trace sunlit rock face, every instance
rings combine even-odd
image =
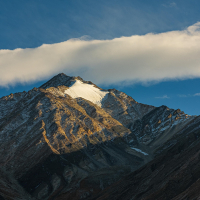
[[[161,154],[164,150],[162,146],[196,118],[192,116],[188,116],[179,110],[170,109],[165,106],[155,107],[138,103],[132,98],[124,93],[114,89],[104,90],[89,81],[85,81],[79,77],[71,77],[64,74],[59,74],[44,84],[39,88],[35,88],[27,92],[18,93],[0,98],[0,152],[1,178],[0,185],[2,189],[0,192],[0,199],[83,199],[100,192],[123,176],[135,170],[144,165],[153,159],[155,155]]]

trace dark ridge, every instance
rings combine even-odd
[[[71,82],[75,80],[75,77],[71,77],[66,75],[67,74],[61,73],[59,73],[59,74],[55,76],[48,81],[39,87],[45,89],[52,87],[55,87],[63,85],[68,86],[72,83]]]

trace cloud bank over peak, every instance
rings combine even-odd
[[[164,96],[156,97],[154,98],[163,99],[167,99],[171,98],[167,95],[162,95]]]
[[[63,72],[69,75],[80,76],[86,80],[94,81],[97,84],[116,84],[121,82],[128,83],[147,83],[153,81],[160,81],[174,79],[184,79],[200,77],[200,21],[184,30],[178,31],[173,31],[156,34],[151,33],[144,35],[135,35],[128,37],[115,38],[111,40],[92,40],[76,39],[71,39],[61,43],[49,44],[45,44],[37,48],[29,49],[0,50],[0,86],[4,86],[13,85],[17,83],[26,83],[46,79],[58,73]]]

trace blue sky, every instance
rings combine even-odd
[[[149,0],[138,1],[126,0],[122,1],[116,0],[99,1],[89,0],[76,0],[70,1],[56,0],[19,0],[21,1],[12,0],[8,1],[0,0],[0,54],[0,83],[2,83],[0,89],[0,97],[8,94],[31,89],[39,86],[53,76],[60,72],[64,72],[69,75],[80,76],[88,80],[97,81],[97,84],[104,88],[115,88],[125,92],[133,97],[136,101],[157,106],[166,105],[175,109],[179,108],[189,114],[200,115],[200,110],[199,106],[200,97],[199,95],[200,91],[199,87],[200,83],[198,67],[198,61],[195,56],[199,54],[198,48],[199,42],[198,38],[196,39],[197,32],[184,34],[184,30],[200,21],[200,12],[199,14],[200,2],[197,0],[179,0],[175,1]],[[87,46],[86,50],[82,51],[76,49],[75,54],[80,58],[83,66],[71,59],[68,64],[63,57],[59,58],[63,62],[59,72],[55,69],[57,60],[49,71],[47,64],[42,59],[43,57],[38,59],[40,63],[33,63],[31,59],[34,52],[43,44],[54,44],[68,41],[73,38],[82,38],[78,45]],[[120,55],[130,52],[127,44],[131,43],[133,45],[139,41],[136,49],[130,49],[135,52],[140,46],[142,52],[139,56],[143,57],[138,62],[136,55],[134,60],[124,55],[117,61],[121,64],[114,68],[115,62],[108,62],[103,56],[98,63],[85,61],[84,52],[87,52],[86,57],[96,60],[97,54],[93,55],[88,49],[97,49],[98,56],[103,51],[108,50],[110,46],[122,48],[122,51],[118,52]],[[157,41],[165,41],[170,44],[171,51],[182,49],[189,45],[191,55],[187,58],[184,56],[188,51],[179,54],[175,54],[176,58],[172,58],[174,54],[167,54],[170,62],[165,66],[164,54],[162,59],[158,60],[157,57],[162,57],[162,50],[159,54],[160,47],[153,49],[154,54],[150,57],[142,50],[149,46],[156,46]],[[174,46],[172,45],[183,36],[189,42],[183,45]],[[23,64],[29,66],[29,57],[30,55],[31,69],[25,70],[21,67],[21,63],[18,59],[27,59]],[[160,72],[154,76],[154,64],[159,63],[161,64],[163,73]],[[31,51],[23,50],[21,54],[15,51],[16,48],[31,48]],[[143,68],[139,71],[141,67],[141,62],[146,66],[149,62],[150,69]],[[63,46],[56,55],[60,55],[63,48],[68,52],[73,52]],[[39,50],[46,60],[49,57],[40,48]],[[9,49],[7,59],[3,51],[3,49]],[[185,58],[184,63],[187,64],[182,68],[181,58]],[[74,47],[76,43],[72,42],[72,44],[68,42],[66,45]],[[134,68],[125,68],[133,62]],[[174,62],[179,68],[176,65],[167,71]],[[59,47],[54,47],[50,49],[52,52]],[[15,76],[20,70],[21,76]],[[150,32],[154,36],[146,36]],[[115,59],[110,55],[107,59]],[[68,65],[74,66],[70,68],[64,67]],[[144,36],[137,39],[136,35]],[[179,31],[174,36],[173,31]],[[117,40],[115,39],[125,37],[125,39]],[[33,66],[41,64],[38,68]],[[123,75],[124,68],[127,73]],[[91,68],[93,63],[96,68]],[[147,60],[145,64],[141,60]],[[39,53],[33,56],[38,57]],[[13,57],[16,53],[18,57]],[[10,70],[6,70],[8,65]],[[172,68],[177,68],[174,72]],[[112,75],[112,71],[117,73]],[[97,42],[91,42],[97,39]],[[84,41],[88,41],[85,45]],[[164,53],[166,49],[162,49]],[[195,64],[193,60],[197,60]],[[122,73],[122,80],[120,75]]]

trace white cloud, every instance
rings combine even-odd
[[[171,98],[166,95],[162,95],[164,96],[156,97],[155,98],[163,99],[167,99]]]
[[[45,44],[37,48],[31,49],[0,50],[0,85],[5,86],[17,83],[23,83],[45,79],[50,77],[58,73],[63,72],[67,74],[71,74],[76,76],[80,76],[86,80],[90,80],[97,84],[108,84],[124,82],[127,83],[159,81],[174,79],[184,79],[200,77],[200,21],[184,30],[180,31],[174,31],[157,34],[150,33],[145,35],[134,35],[130,37],[123,37],[110,40],[94,40],[72,39],[61,43],[51,44]]]
[[[175,4],[177,3],[174,2],[170,3],[171,8],[172,7],[175,7],[177,5]]]
[[[161,4],[165,7],[176,7],[176,3],[174,2],[173,2],[166,4]]]
[[[192,96],[189,94],[185,95],[187,94],[185,94],[178,94],[177,96],[181,98],[184,98]]]
[[[197,93],[193,94],[192,95],[190,94],[185,95],[187,94],[179,94],[178,97],[184,98],[185,97],[189,97],[200,96],[200,93]]]

